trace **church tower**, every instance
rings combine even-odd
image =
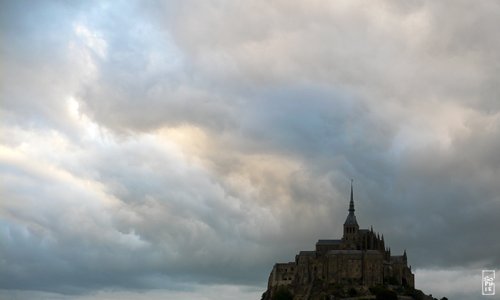
[[[344,227],[343,240],[348,241],[349,241],[355,244],[356,243],[357,235],[358,237],[359,226],[356,219],[354,206],[353,195],[353,184],[351,179],[351,190],[349,208],[349,213],[344,224]]]

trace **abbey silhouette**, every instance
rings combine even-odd
[[[373,227],[369,229],[359,229],[355,213],[352,181],[348,214],[343,226],[343,237],[339,239],[318,240],[315,251],[301,251],[295,258],[295,262],[281,263],[275,264],[269,277],[268,288],[265,299],[272,299],[272,294],[281,287],[290,290],[294,295],[294,299],[309,299],[311,293],[315,287],[325,290],[333,286],[349,286],[356,287],[360,290],[366,290],[370,287],[387,284],[410,288],[414,288],[414,275],[407,263],[406,249],[402,255],[393,256],[390,249],[385,246],[384,237],[373,231]]]

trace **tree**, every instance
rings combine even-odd
[[[398,298],[396,292],[386,289],[382,289],[384,290],[380,290],[376,295],[376,300],[398,300]]]
[[[272,298],[272,300],[293,300],[293,295],[288,289],[284,287],[280,287],[276,292]]]

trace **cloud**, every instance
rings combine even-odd
[[[500,263],[500,242],[494,239],[500,202],[498,189],[499,115],[497,102],[498,51],[496,4],[414,2],[369,4],[349,1],[300,3],[255,1],[246,3],[173,1],[168,3],[108,2],[27,4],[22,2],[8,3],[1,12],[2,62],[0,148],[1,189],[0,216],[1,288],[11,290],[27,290],[115,297],[98,293],[110,288],[140,290],[155,288],[177,292],[185,284],[224,284],[264,286],[273,262],[291,260],[298,251],[312,248],[316,239],[339,237],[347,207],[349,178],[354,178],[357,213],[361,227],[375,226],[397,254],[406,248],[413,267],[457,277],[453,270],[492,268]],[[446,296],[449,284],[438,290]]]
[[[177,291],[157,289],[145,291],[119,290],[105,290],[90,294],[84,295],[63,295],[55,293],[24,291],[18,290],[12,291],[0,290],[0,295],[5,298],[26,299],[33,299],[33,298],[45,300],[70,299],[86,300],[101,299],[133,299],[137,300],[144,299],[152,300],[159,299],[193,299],[193,298],[206,300],[217,299],[234,299],[235,296],[239,299],[255,299],[261,296],[262,292],[244,286],[224,285],[202,286],[198,285],[190,290],[183,290]]]
[[[447,270],[425,269],[416,270],[415,273],[419,280],[418,285],[428,293],[437,298],[446,297],[450,299],[472,299],[481,297],[481,288],[479,284],[481,281],[481,270],[475,269],[466,269],[456,268]]]

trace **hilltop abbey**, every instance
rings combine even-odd
[[[386,248],[384,237],[370,229],[360,229],[355,216],[352,182],[348,214],[343,226],[343,238],[333,240],[320,240],[316,243],[315,251],[301,251],[295,258],[293,262],[275,264],[269,277],[267,295],[264,299],[272,299],[272,295],[279,287],[285,287],[294,294],[293,300],[306,299],[313,299],[318,297],[311,297],[312,290],[319,286],[326,290],[332,286],[347,286],[370,287],[390,284],[396,286],[414,288],[414,275],[407,263],[406,249],[402,255],[395,256],[391,255],[390,248]],[[319,299],[329,299],[328,292]]]

